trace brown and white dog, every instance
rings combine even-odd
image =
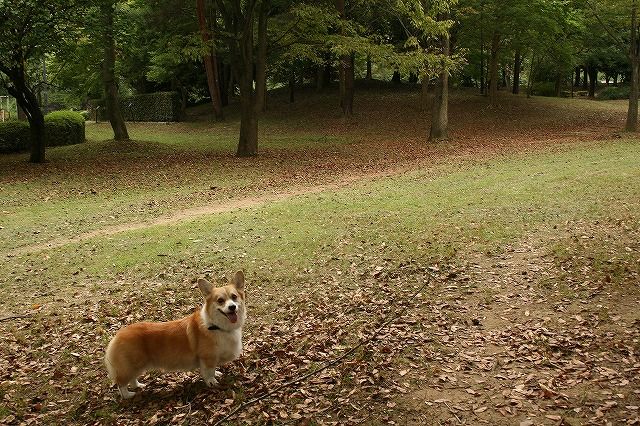
[[[242,351],[242,327],[246,318],[245,294],[244,289],[245,279],[242,271],[238,271],[227,285],[217,288],[205,279],[198,280],[198,285],[205,298],[203,306],[191,315],[175,321],[157,323],[147,322],[134,323],[119,330],[106,349],[105,362],[111,380],[117,384],[121,396],[126,399],[133,397],[135,393],[128,390],[128,385],[133,388],[140,388],[144,386],[136,379],[147,370],[156,369],[171,371],[181,371],[199,368],[201,375],[209,386],[217,384],[215,368],[238,358]]]

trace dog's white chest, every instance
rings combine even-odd
[[[242,331],[238,329],[228,332],[223,332],[219,333],[218,359],[221,364],[229,362],[239,357],[242,352]]]

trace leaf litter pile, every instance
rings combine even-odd
[[[241,359],[221,369],[223,376],[218,387],[208,388],[196,372],[145,375],[141,381],[148,385],[132,401],[122,402],[108,382],[102,363],[103,349],[110,336],[124,324],[148,318],[149,312],[159,312],[153,319],[166,320],[187,314],[199,301],[189,280],[174,286],[148,283],[113,290],[109,299],[79,301],[72,309],[37,309],[38,320],[20,318],[2,323],[0,378],[4,406],[0,424],[215,424],[223,422],[254,424],[480,424],[638,424],[640,420],[640,324],[637,286],[640,264],[637,231],[630,230],[627,239],[615,242],[628,248],[627,257],[611,263],[626,265],[617,285],[601,268],[578,261],[559,261],[545,252],[540,243],[522,242],[507,249],[502,256],[468,255],[463,262],[425,267],[415,262],[352,263],[349,273],[338,271],[319,280],[309,270],[289,282],[270,282],[268,277],[255,276],[249,288],[249,320],[245,335],[245,352]],[[229,419],[224,418],[242,403],[263,395],[334,360],[362,341],[367,342],[339,363],[237,411]],[[278,293],[272,289],[295,285],[296,291]],[[375,329],[391,318],[389,325],[374,334]]]

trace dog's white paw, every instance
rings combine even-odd
[[[211,377],[209,378],[205,378],[205,383],[209,386],[211,387],[217,385],[218,383],[217,379],[215,377]]]
[[[137,379],[133,379],[129,384],[130,387],[134,389],[141,389],[145,387],[147,385],[140,383]]]
[[[215,377],[218,378],[222,376],[222,373],[218,371],[215,371],[214,374]]]
[[[127,386],[119,386],[119,392],[123,399],[130,399],[134,397],[135,396],[135,392],[132,392],[127,389]]]

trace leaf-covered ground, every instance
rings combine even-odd
[[[207,135],[222,126],[199,122],[172,126],[133,125],[148,141],[110,152],[114,143],[92,141],[85,146],[50,150],[51,163],[37,169],[23,164],[21,155],[1,158],[3,204],[0,285],[4,294],[0,309],[0,424],[216,424],[241,404],[319,368],[365,340],[361,347],[338,363],[233,414],[225,424],[634,424],[640,422],[640,317],[638,313],[640,272],[640,149],[636,139],[592,142],[611,135],[625,116],[620,106],[580,100],[509,99],[499,110],[486,109],[483,98],[460,94],[453,101],[454,141],[449,145],[425,147],[415,93],[365,92],[366,105],[353,122],[339,119],[326,99],[309,97],[299,106],[275,104],[263,127],[268,141],[262,158],[238,161],[230,156],[234,121],[227,125],[228,145],[210,148]],[[131,401],[122,402],[108,382],[102,363],[104,346],[119,327],[137,320],[168,320],[189,314],[200,301],[194,281],[201,274],[214,279],[242,267],[249,277],[249,314],[243,358],[223,368],[220,387],[207,388],[196,372],[145,375],[147,387]],[[326,145],[319,146],[315,135],[331,134]],[[103,130],[96,127],[88,131],[97,139]],[[288,148],[285,139],[300,142]]]

